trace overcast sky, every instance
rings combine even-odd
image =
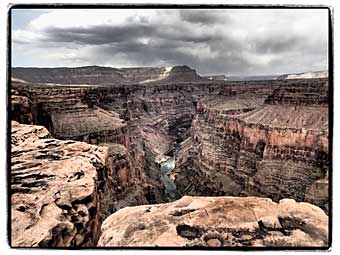
[[[111,9],[73,10],[69,9],[29,10],[14,10],[12,12],[12,66],[21,66],[50,67],[96,65],[118,67],[187,65],[197,70],[199,74],[255,75],[293,73],[309,71],[328,70],[328,11],[324,9],[224,9],[213,10],[195,9],[169,10],[135,9]]]

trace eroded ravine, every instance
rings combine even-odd
[[[46,224],[46,234],[52,229],[56,233],[40,240],[27,241],[28,234],[18,236],[24,240],[16,241],[14,245],[81,246],[94,246],[101,233],[101,224],[108,216],[124,207],[169,202],[185,195],[204,196],[263,196],[279,201],[284,198],[290,198],[315,204],[328,211],[328,151],[327,80],[320,79],[311,81],[291,81],[288,85],[279,81],[259,81],[245,85],[240,84],[200,83],[135,84],[109,87],[97,86],[78,87],[74,86],[52,86],[32,84],[13,84],[15,119],[22,123],[44,125],[50,132],[49,136],[68,141],[80,141],[85,146],[74,160],[80,164],[76,175],[58,165],[60,174],[77,183],[82,180],[83,189],[88,189],[87,175],[82,172],[87,146],[102,146],[106,152],[99,165],[94,161],[88,166],[95,171],[96,180],[93,184],[94,199],[90,201],[68,195],[62,195],[63,204],[54,226]],[[42,223],[46,220],[44,211],[50,208],[48,204],[38,208],[31,208],[23,203],[27,197],[35,197],[41,192],[51,191],[53,176],[40,170],[41,165],[33,165],[37,158],[57,170],[54,160],[70,160],[68,154],[53,153],[52,148],[63,141],[44,142],[48,144],[39,150],[38,156],[26,151],[25,143],[21,144],[19,157],[12,161],[12,168],[22,172],[12,175],[12,198],[19,194],[16,185],[20,186],[22,200],[12,200],[14,214],[20,224],[17,229],[25,228],[31,224]],[[163,173],[159,160],[168,153],[173,144],[179,144],[167,162]],[[27,186],[24,181],[30,173],[37,187]],[[289,109],[294,118],[284,119],[283,110]],[[95,206],[87,207],[87,215],[84,206],[95,201]],[[30,135],[25,133],[20,141],[24,142]],[[27,155],[26,162],[20,162],[21,155]],[[287,89],[287,85],[295,87],[294,93]],[[83,222],[89,213],[91,220]]]

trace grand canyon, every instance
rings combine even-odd
[[[10,147],[10,240],[12,247],[248,247],[329,247],[329,178],[330,174],[329,121],[329,86],[327,73],[289,75],[258,79],[227,79],[199,75],[192,67],[184,66],[117,68],[94,66],[71,68],[11,68],[10,103],[11,128]]]

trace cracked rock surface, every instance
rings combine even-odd
[[[102,226],[102,233],[97,246],[183,246],[224,247],[243,246],[263,246],[276,247],[291,246],[298,247],[313,246],[322,247],[328,245],[328,217],[319,207],[303,202],[299,203],[291,199],[283,199],[278,204],[267,198],[249,197],[245,198],[235,197],[195,197],[185,196],[178,200],[167,204],[147,205],[132,207],[127,207],[118,211],[106,219]]]
[[[100,233],[95,230],[100,228],[99,202],[100,190],[98,190],[98,171],[105,171],[108,154],[108,148],[100,147],[70,140],[62,141],[52,138],[46,128],[41,126],[23,125],[13,121],[12,125],[11,148],[12,152],[11,167],[11,243],[13,247],[24,246],[56,247],[67,246],[93,246],[96,242]]]

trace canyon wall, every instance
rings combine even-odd
[[[287,197],[296,199],[298,201],[308,201],[328,210],[328,110],[327,83],[323,80],[316,80],[302,83],[283,85],[276,89],[266,98],[243,94],[242,97],[236,96],[218,96],[200,101],[197,106],[197,114],[192,124],[193,156],[193,163],[190,183],[194,185],[200,181],[195,187],[191,187],[191,194],[209,195],[260,196],[269,197],[276,201]],[[206,185],[201,185],[202,181]]]
[[[46,126],[56,138],[84,141],[93,144],[119,143],[126,147],[133,168],[145,174],[144,181],[149,184],[147,196],[152,203],[164,201],[164,187],[160,180],[158,161],[166,154],[170,152],[183,141],[190,137],[190,145],[186,150],[187,157],[181,156],[181,150],[177,155],[182,158],[175,170],[173,176],[180,195],[251,195],[268,196],[276,201],[286,197],[291,197],[300,201],[308,201],[318,205],[327,210],[328,192],[328,84],[327,79],[227,82],[183,82],[105,86],[51,86],[40,84],[13,85],[19,94],[28,98],[32,112],[33,123]]]

